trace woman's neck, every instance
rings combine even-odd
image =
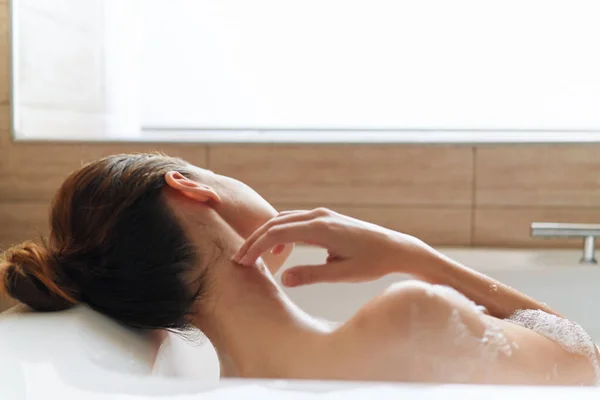
[[[280,290],[261,260],[255,267],[242,267],[224,259],[221,265],[213,266],[214,275],[211,290],[216,295],[204,305],[197,319],[197,327],[206,334],[216,349],[221,363],[221,376],[226,377],[282,377],[293,364],[300,365],[303,359],[308,359],[322,348],[331,328],[302,311]]]

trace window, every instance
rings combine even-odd
[[[600,138],[600,3],[593,0],[418,0],[167,0],[106,1],[104,54],[107,101],[121,116],[113,129],[148,138],[174,138],[195,140],[370,141],[409,141],[596,140]]]

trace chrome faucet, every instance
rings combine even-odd
[[[531,237],[547,237],[583,238],[583,255],[580,261],[583,264],[597,264],[595,256],[595,241],[596,237],[600,236],[600,224],[582,224],[560,223],[549,223],[535,222],[531,224]]]

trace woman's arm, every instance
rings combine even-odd
[[[573,353],[540,332],[488,315],[484,315],[463,295],[452,290],[420,281],[408,280],[394,284],[379,296],[373,299],[341,328],[341,333],[353,335],[353,345],[379,361],[368,370],[379,375],[390,374],[393,380],[442,383],[451,383],[553,385],[592,385],[595,381],[595,362],[585,354]],[[562,338],[567,342],[573,342],[579,335]]]
[[[449,286],[460,292],[476,303],[485,307],[491,315],[501,319],[508,318],[518,310],[533,309],[560,316],[557,312],[551,309],[544,304],[484,274],[480,273],[461,264],[416,239],[400,234],[398,241],[398,257],[403,257],[406,253],[407,247],[412,247],[412,251],[424,253],[416,258],[421,260],[410,273],[427,282]],[[405,268],[393,268],[391,272],[407,272]]]
[[[243,265],[252,265],[260,255],[279,245],[290,243],[309,243],[326,248],[330,254],[323,265],[294,267],[287,270],[282,277],[283,285],[294,286],[322,282],[356,282],[373,280],[394,272],[407,273],[428,282],[450,286],[485,308],[495,317],[505,319],[520,309],[539,309],[551,314],[558,314],[541,303],[512,288],[485,275],[468,268],[445,256],[417,238],[343,215],[323,208],[309,211],[286,211],[269,221],[252,234],[240,249],[234,260]]]

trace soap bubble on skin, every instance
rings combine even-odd
[[[471,348],[480,353],[482,357],[487,360],[485,373],[487,376],[486,380],[489,380],[494,372],[493,369],[500,357],[508,357],[512,356],[514,350],[519,349],[519,345],[515,342],[510,342],[503,333],[502,329],[489,320],[483,319],[485,322],[485,330],[482,336],[478,338],[471,336],[474,341],[470,343]],[[457,301],[466,302],[476,314],[483,316],[484,313],[487,314],[486,308],[478,305],[451,287],[443,286],[438,286],[444,293],[448,297],[453,296]],[[481,368],[481,360],[478,361],[479,368]],[[498,286],[492,285],[496,291]]]
[[[477,313],[482,314],[488,314],[486,307],[479,305],[474,306],[476,307]]]
[[[600,385],[600,363],[596,354],[597,348],[590,336],[582,327],[575,323],[566,319],[547,313],[541,310],[517,310],[514,314],[507,319],[516,324],[522,326],[550,339],[559,344],[562,348],[571,353],[580,354],[588,358],[594,368],[596,385]],[[555,364],[553,372],[558,375],[558,365]]]
[[[453,338],[452,347],[456,350],[455,362],[451,365],[437,363],[435,354],[424,352],[420,355],[421,360],[427,359],[433,366],[435,376],[443,376],[448,380],[456,383],[471,381],[476,377],[483,378],[484,382],[492,381],[498,359],[501,355],[508,356],[512,355],[512,348],[501,329],[487,321],[485,325],[485,330],[482,336],[474,335],[464,322],[458,309],[453,309],[450,313],[445,329],[448,333],[447,337]],[[478,305],[451,287],[440,285],[435,285],[427,291],[427,295],[439,295],[452,300],[456,303],[462,304],[476,314],[481,316],[488,311],[484,307]],[[413,309],[411,315],[416,316],[419,310]],[[414,328],[417,332],[420,328],[415,326]],[[421,330],[420,334],[421,338],[423,334]],[[460,368],[455,367],[460,364]]]
[[[477,337],[471,333],[462,320],[460,312],[455,309],[450,313],[446,327],[450,337],[454,338],[454,346],[458,350],[456,361],[452,366],[436,363],[436,354],[425,351],[418,357],[434,366],[436,376],[444,376],[455,382],[464,382],[483,372],[485,381],[490,381],[499,357],[509,357],[520,348],[517,342],[507,340],[501,329],[489,320],[485,320],[485,331],[481,337]],[[544,312],[540,310],[518,310],[506,320],[536,332],[556,342],[567,351],[584,355],[589,359],[594,369],[596,385],[600,385],[600,363],[596,354],[596,346],[589,335],[578,325],[568,320]],[[487,312],[485,307],[479,306],[456,290],[447,286],[435,285],[426,292],[428,296],[440,295],[465,305],[480,315]],[[559,378],[559,364],[554,364],[553,368],[546,376],[546,380]],[[422,337],[425,327],[421,327],[411,324],[411,333],[417,337]],[[411,308],[411,316],[418,322],[419,311],[417,306]],[[497,285],[490,285],[490,290],[494,292],[498,290]],[[487,361],[482,366],[482,358]],[[462,367],[456,369],[457,364]]]
[[[486,329],[484,333],[484,338],[488,338],[486,342],[492,347],[492,350],[496,352],[495,356],[501,353],[509,358],[512,354],[512,348],[502,331],[499,327],[492,323],[486,323]]]
[[[455,359],[460,368],[454,368],[454,366],[446,365],[446,374],[451,375],[454,382],[465,382],[473,379],[479,369],[479,364],[473,355],[469,355],[468,348],[475,349],[481,345],[476,338],[470,332],[467,326],[463,321],[459,311],[455,309],[451,313],[448,320],[448,326],[451,331],[451,335],[454,339],[454,346],[458,349],[459,355]]]
[[[486,309],[484,306],[480,306],[453,288],[448,286],[438,285],[434,285],[433,287],[437,293],[447,298],[450,298],[454,300],[458,303],[464,303],[470,308],[477,314],[482,314],[488,311]]]
[[[446,334],[442,337],[452,338],[453,343],[439,343],[440,327],[433,329],[421,317],[421,311],[417,304],[411,304],[409,308],[410,323],[408,325],[408,342],[404,343],[412,348],[413,358],[409,362],[416,366],[428,368],[432,380],[439,379],[445,382],[453,382],[457,383],[468,382],[478,371],[471,349],[478,344],[471,334],[468,328],[462,320],[459,310],[455,309],[451,310],[445,323],[441,328]],[[451,366],[446,362],[440,362],[439,351],[439,346],[452,346],[456,351],[455,361]],[[439,286],[432,286],[427,288],[426,295],[430,297],[441,296],[447,297],[446,289]],[[420,351],[415,351],[414,346],[418,346]],[[455,367],[460,364],[460,368]]]
[[[478,357],[475,357],[472,350],[481,345],[476,337],[473,336],[466,325],[463,321],[460,313],[457,309],[453,309],[450,313],[445,327],[448,337],[453,339],[452,346],[456,353],[453,358],[454,363],[439,362],[439,357],[436,350],[426,349],[419,355],[420,361],[424,362],[430,365],[432,376],[440,377],[445,382],[462,383],[471,381],[477,374],[481,372],[481,367]],[[439,331],[433,334],[438,335]]]

